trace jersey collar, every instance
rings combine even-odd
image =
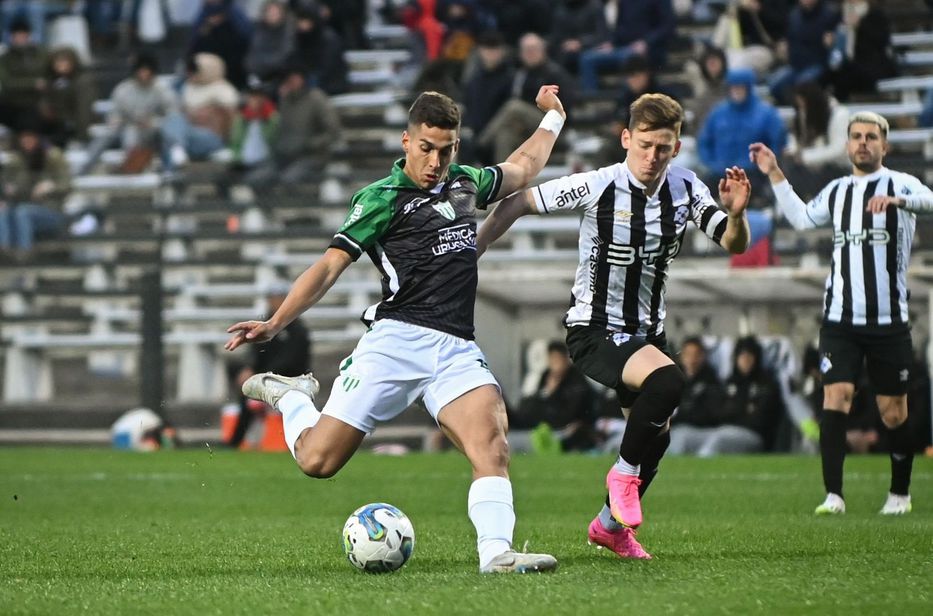
[[[404,171],[405,159],[400,157],[393,165],[391,177],[395,185],[399,187],[414,188],[419,188],[415,183]]]
[[[628,177],[630,183],[644,192],[648,187],[638,180],[628,165],[626,159],[622,164]],[[669,163],[664,169],[661,175],[654,195],[645,195],[649,200],[656,198],[661,188],[667,180],[667,176],[669,172],[670,167]]]
[[[857,176],[853,174],[851,176],[853,183],[864,183],[873,181],[879,179],[889,172],[889,171],[885,166],[881,166],[878,170],[870,174],[862,176]]]

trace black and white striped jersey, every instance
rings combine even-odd
[[[931,202],[933,193],[914,176],[883,167],[872,174],[863,176],[850,175],[833,180],[810,203],[804,204],[786,181],[773,186],[782,213],[796,229],[805,229],[832,224],[834,232],[831,269],[825,284],[824,321],[854,326],[877,326],[906,325],[908,321],[908,303],[907,270],[916,223],[912,207]],[[908,204],[905,208],[889,207],[884,213],[874,214],[866,210],[869,199],[878,194],[905,198]]]
[[[726,228],[728,215],[717,206],[704,183],[691,170],[670,165],[654,195],[646,197],[645,186],[634,177],[625,162],[595,170],[563,177],[542,184],[531,190],[539,213],[583,208],[579,242],[579,263],[572,292],[572,303],[564,321],[568,326],[589,325],[653,339],[662,334],[665,314],[665,284],[670,263],[679,253],[688,221],[692,221],[718,244]]]

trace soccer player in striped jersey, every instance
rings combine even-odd
[[[826,281],[823,321],[820,333],[821,370],[824,387],[824,407],[821,421],[820,444],[826,499],[816,509],[817,514],[844,514],[843,469],[846,447],[846,416],[849,412],[862,365],[866,362],[882,421],[888,430],[892,475],[889,493],[880,513],[887,515],[907,514],[911,508],[909,489],[913,457],[912,439],[907,423],[907,395],[913,352],[908,317],[908,293],[906,275],[917,214],[933,213],[933,192],[913,176],[883,167],[883,159],[888,150],[888,121],[877,113],[859,112],[851,116],[848,125],[847,152],[852,165],[852,174],[832,181],[810,203],[804,203],[785,178],[772,151],[761,143],[750,144],[750,158],[770,179],[780,211],[798,231],[832,224],[834,236],[831,270]]]
[[[314,399],[319,384],[310,374],[292,379],[268,372],[254,375],[243,384],[243,393],[282,411],[285,440],[302,471],[313,478],[327,478],[339,471],[378,423],[392,419],[419,398],[444,432],[466,455],[474,471],[468,498],[468,514],[476,529],[480,572],[497,573],[552,571],[558,566],[552,555],[515,552],[511,545],[515,520],[506,436],[507,416],[499,387],[474,339],[474,310],[477,283],[476,210],[527,185],[544,167],[566,117],[555,85],[541,86],[535,102],[545,114],[538,129],[503,163],[481,169],[453,163],[459,144],[460,113],[453,99],[435,92],[423,92],[413,103],[401,142],[406,157],[395,162],[391,174],[354,194],[348,216],[322,257],[297,279],[283,303],[269,320],[236,323],[227,330],[233,335],[225,347],[231,351],[242,344],[266,342],[320,299],[350,264],[366,253],[382,274],[383,300],[363,316],[372,325],[342,364],[326,405],[319,411]]]
[[[568,348],[577,367],[594,380],[615,389],[628,419],[618,458],[606,477],[608,496],[601,511],[588,527],[589,540],[627,558],[651,558],[634,536],[642,520],[640,499],[656,474],[660,460],[670,443],[669,420],[680,400],[686,378],[668,355],[663,324],[665,313],[665,284],[669,266],[679,252],[689,221],[731,253],[741,253],[748,247],[749,231],[745,213],[752,186],[739,167],[728,168],[717,189],[725,211],[719,208],[704,183],[690,170],[669,164],[679,151],[683,109],[674,99],[662,94],[644,94],[631,105],[629,125],[622,131],[621,142],[628,154],[625,161],[611,166],[555,179],[505,199],[485,220],[477,237],[480,254],[521,216],[579,208],[583,213],[579,243],[580,259],[572,292],[572,304],[565,318]]]

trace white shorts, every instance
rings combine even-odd
[[[442,408],[465,393],[487,384],[500,387],[488,367],[485,357],[475,342],[428,328],[388,319],[377,321],[358,343],[352,355],[343,361],[327,402],[322,412],[367,433],[373,432],[377,423],[393,419],[421,396],[435,422]]]

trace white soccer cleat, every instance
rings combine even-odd
[[[828,493],[824,502],[815,509],[815,514],[820,515],[828,515],[845,514],[845,503],[841,496],[833,493]]]
[[[277,404],[288,391],[297,391],[303,393],[313,400],[320,388],[318,381],[309,373],[296,377],[286,377],[270,372],[266,372],[253,375],[245,381],[242,387],[242,392],[246,397],[264,402],[273,408],[277,408]]]
[[[556,570],[558,565],[557,561],[553,556],[546,554],[520,553],[509,550],[495,557],[484,567],[480,569],[480,573],[531,573],[550,572]]]
[[[879,513],[883,515],[902,515],[911,512],[912,508],[910,495],[898,495],[893,493],[889,493],[885,503]]]

